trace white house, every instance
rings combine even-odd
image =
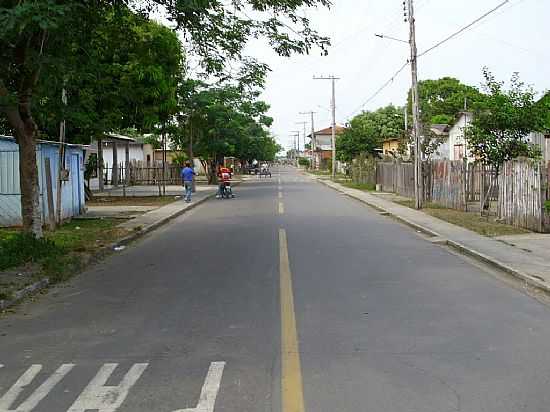
[[[538,132],[532,132],[528,137],[528,141],[535,145],[539,146],[541,150],[543,160],[546,162],[550,162],[550,134],[546,134]]]
[[[440,145],[436,148],[434,152],[431,156],[431,159],[438,160],[449,160],[449,136],[450,126],[446,124],[433,124],[430,128],[431,132],[440,143]]]
[[[113,165],[116,163],[117,167],[117,177],[125,168],[127,162],[140,161],[146,165],[154,163],[154,150],[152,146],[130,137],[111,133],[100,139],[93,139],[91,144],[86,147],[86,162],[90,154],[96,154],[103,159],[103,171],[106,175],[108,181],[112,180]],[[99,179],[95,178],[90,181],[91,190],[101,189]]]
[[[465,137],[465,129],[471,124],[473,117],[473,113],[469,112],[460,112],[458,119],[449,131],[449,160],[461,160],[465,158],[469,160],[473,160],[473,157],[468,149]]]

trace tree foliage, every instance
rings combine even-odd
[[[311,28],[309,20],[301,15],[303,7],[330,6],[329,0],[249,0],[225,2],[221,0],[189,1],[155,0],[95,0],[83,2],[79,0],[3,0],[0,6],[0,112],[6,117],[0,127],[13,132],[20,146],[20,170],[22,214],[25,229],[41,236],[41,213],[39,209],[38,176],[35,150],[40,128],[44,128],[49,135],[57,117],[71,116],[81,129],[72,131],[76,134],[94,134],[109,128],[121,118],[127,126],[150,127],[157,121],[165,124],[174,113],[176,97],[170,93],[174,85],[173,79],[164,76],[158,69],[167,61],[157,61],[151,52],[159,45],[153,42],[143,49],[133,47],[136,38],[146,43],[154,37],[163,43],[171,42],[159,26],[147,25],[147,30],[134,30],[138,19],[148,20],[154,11],[164,13],[176,30],[183,34],[193,53],[198,56],[206,74],[221,74],[229,62],[243,59],[243,50],[249,39],[264,37],[278,54],[286,56],[296,52],[308,53],[314,45],[325,51],[329,41]],[[84,87],[75,91],[80,105],[97,111],[96,123],[91,113],[60,107],[58,91],[76,84]],[[124,96],[132,100],[136,111],[119,113],[115,94],[137,79],[139,83]],[[111,36],[118,37],[122,47],[112,50],[101,45],[113,44]],[[91,70],[84,77],[77,71],[79,67]],[[160,99],[163,103],[149,106],[151,98]],[[44,111],[36,116],[33,110],[43,104]],[[115,19],[119,26],[108,25],[108,17]],[[174,58],[173,54],[167,53],[160,57],[169,60]],[[137,65],[124,67],[126,61],[134,61]],[[90,67],[81,64],[84,60],[91,63]],[[154,83],[158,88],[151,88],[149,82]]]
[[[469,148],[474,156],[487,164],[494,165],[497,169],[505,161],[519,157],[527,157],[536,158],[540,156],[540,149],[530,144],[527,139],[530,132],[543,130],[547,114],[535,100],[535,91],[521,81],[517,72],[512,76],[509,89],[505,89],[504,82],[497,81],[491,72],[486,67],[483,72],[485,80],[484,88],[487,94],[484,104],[475,111],[473,121],[470,127],[466,129],[466,136]]]
[[[350,125],[337,140],[337,153],[339,160],[348,162],[355,158],[362,153],[373,154],[381,147],[384,140],[390,138],[401,138],[404,134],[404,118],[403,109],[390,105],[373,112],[364,112],[358,115],[351,120]]]
[[[424,125],[428,128],[433,124],[453,124],[458,113],[467,109],[475,109],[479,104],[483,102],[484,96],[477,88],[461,83],[458,79],[450,77],[442,77],[444,78],[423,80],[419,82],[420,107],[421,119]],[[408,103],[409,114],[412,114],[412,98],[409,90]]]

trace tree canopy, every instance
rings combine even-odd
[[[487,94],[483,104],[475,112],[471,126],[466,131],[466,136],[470,150],[480,160],[497,168],[505,161],[518,157],[529,157],[536,158],[540,156],[540,148],[529,143],[527,139],[530,132],[544,130],[547,117],[544,107],[536,102],[534,90],[524,84],[516,73],[511,77],[510,87],[506,90],[504,82],[497,81],[493,74],[486,67],[483,72],[485,80],[484,88]]]
[[[158,128],[159,123],[166,124],[177,111],[175,91],[178,81],[175,74],[183,53],[172,52],[178,45],[177,38],[163,27],[149,21],[153,13],[164,15],[176,31],[183,35],[190,53],[197,56],[205,73],[222,77],[229,63],[246,60],[242,50],[250,39],[263,37],[279,55],[288,56],[293,53],[308,53],[316,45],[324,53],[330,41],[311,28],[309,20],[301,14],[305,7],[330,6],[329,0],[249,0],[225,2],[221,0],[191,1],[145,0],[94,0],[85,2],[74,0],[4,0],[0,6],[0,111],[4,116],[0,128],[14,133],[20,148],[20,173],[23,226],[37,235],[41,235],[41,213],[39,207],[38,176],[35,152],[39,131],[52,135],[58,119],[64,117],[70,119],[71,134],[83,140],[116,127]],[[69,91],[71,100],[67,107],[60,104],[60,90],[64,88]],[[257,75],[268,68],[264,65],[252,62],[254,69],[248,75]]]
[[[453,124],[458,113],[467,109],[475,109],[479,104],[483,102],[484,96],[477,88],[461,83],[458,79],[450,77],[442,77],[444,78],[423,80],[419,82],[420,107],[421,119],[427,129],[433,124]],[[412,107],[410,91],[409,90],[408,103],[408,108],[410,115],[412,112]]]
[[[350,125],[345,131],[337,140],[337,153],[340,160],[345,161],[350,161],[362,153],[373,154],[381,147],[383,140],[390,138],[401,138],[404,134],[404,116],[403,109],[390,105],[372,112],[364,112],[356,116],[350,121]]]

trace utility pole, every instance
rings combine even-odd
[[[305,121],[301,121],[303,122],[296,122],[296,124],[303,125],[303,136],[304,150],[305,152],[306,136],[307,132],[306,131],[306,126],[307,122]],[[300,148],[298,148],[298,152],[300,152]]]
[[[291,135],[294,139],[293,161],[294,159],[297,167],[298,165],[298,158],[297,154],[299,142],[299,131],[292,131],[289,133],[293,133]]]
[[[311,117],[311,130],[310,149],[311,153],[310,160],[310,167],[315,170],[315,156],[316,144],[315,139],[314,120],[314,116],[315,112],[311,111],[308,112],[300,112],[301,115],[310,115]]]
[[[336,95],[335,91],[336,89],[335,82],[340,79],[332,75],[326,77],[320,76],[322,77],[317,77],[313,76],[314,80],[331,80],[332,84],[332,98],[331,102],[332,120],[332,137],[331,141],[332,149],[332,178],[334,179],[336,176]]]
[[[413,125],[415,148],[415,208],[420,210],[423,206],[423,197],[424,193],[423,188],[422,160],[421,149],[421,130],[422,130],[419,113],[420,100],[418,90],[417,54],[415,27],[414,4],[414,0],[408,0],[408,19],[410,27],[411,72],[412,78],[412,103]]]

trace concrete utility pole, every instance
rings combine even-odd
[[[303,138],[304,150],[305,152],[306,136],[307,132],[306,131],[306,126],[307,122],[305,121],[301,122],[296,122],[296,124],[301,125],[303,125]],[[298,151],[300,154],[300,147],[298,147]]]
[[[334,179],[336,175],[336,96],[335,89],[336,91],[335,82],[340,79],[332,75],[325,77],[315,77],[314,75],[314,80],[331,80],[332,84],[332,98],[331,102],[332,120],[332,137],[331,141],[332,149],[332,178]]]
[[[290,131],[291,135],[294,139],[294,148],[293,155],[296,165],[297,167],[298,165],[298,155],[297,155],[299,148],[299,131]]]
[[[424,199],[422,167],[421,142],[421,132],[422,128],[419,113],[420,100],[418,90],[417,55],[417,51],[415,29],[414,4],[414,0],[408,0],[408,17],[410,28],[411,69],[412,81],[412,107],[415,148],[415,206],[418,210],[422,208]]]
[[[312,169],[315,169],[315,155],[316,145],[315,138],[314,119],[314,115],[316,112],[311,111],[309,112],[300,112],[300,114],[305,115],[310,115],[311,117],[311,137],[310,144],[311,156],[310,165]]]

